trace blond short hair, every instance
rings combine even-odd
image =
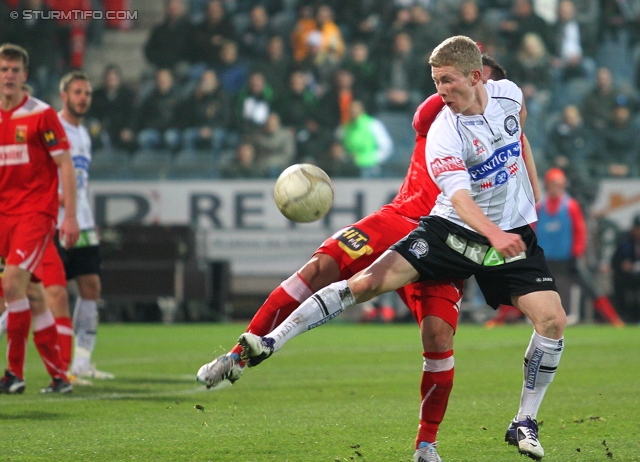
[[[445,40],[434,49],[429,59],[429,64],[433,67],[453,66],[460,71],[463,75],[468,76],[474,70],[482,71],[482,55],[480,50],[476,43],[468,37],[464,36],[454,36]]]
[[[28,67],[29,63],[29,56],[27,51],[22,47],[18,45],[10,43],[5,43],[0,46],[0,58],[9,61],[22,61],[25,71]]]
[[[60,93],[66,93],[68,90],[70,85],[73,81],[80,80],[90,82],[90,80],[87,74],[79,70],[75,70],[70,72],[63,76],[60,82],[59,89]]]

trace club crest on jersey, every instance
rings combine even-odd
[[[447,157],[435,159],[431,164],[431,168],[433,172],[434,177],[438,177],[440,174],[451,171],[465,170],[466,169],[462,159],[454,156],[447,156]]]
[[[17,127],[16,125],[15,138],[15,143],[26,143],[27,141],[27,126],[25,125],[18,125]]]
[[[411,253],[417,258],[421,258],[427,254],[429,250],[429,245],[427,241],[421,238],[419,238],[412,242],[408,250]]]
[[[54,146],[58,144],[58,142],[57,138],[55,134],[52,130],[48,130],[43,134],[45,142],[49,147]]]
[[[506,132],[510,135],[513,135],[518,131],[519,127],[518,121],[515,116],[511,115],[504,120],[504,128]]]

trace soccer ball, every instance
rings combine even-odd
[[[326,215],[332,206],[334,194],[331,179],[321,168],[311,164],[294,164],[283,171],[275,182],[274,195],[276,204],[282,214],[291,221],[302,223],[306,223],[318,220]]]

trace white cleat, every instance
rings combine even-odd
[[[275,341],[272,337],[262,337],[249,333],[244,333],[239,337],[238,342],[243,348],[241,355],[241,358],[245,361],[247,361],[247,366],[252,367],[256,366],[273,354]]]
[[[229,386],[236,382],[241,376],[244,371],[244,366],[239,365],[239,358],[237,354],[226,354],[220,356],[209,363],[203,365],[199,370],[196,377],[197,382],[201,383],[210,389],[218,390]]]
[[[523,421],[512,421],[505,435],[505,440],[509,445],[513,445],[518,447],[520,453],[538,461],[544,456],[544,451],[538,439],[538,426],[536,420],[528,417]]]
[[[115,379],[114,374],[96,369],[94,365],[90,365],[89,367],[80,367],[72,369],[71,373],[77,377],[88,379],[109,380]]]
[[[69,382],[70,383],[74,386],[93,386],[93,384],[90,380],[81,378],[70,372],[67,372],[67,378]]]
[[[416,462],[443,462],[437,452],[436,447],[436,443],[420,443],[420,447],[415,451],[413,460]]]

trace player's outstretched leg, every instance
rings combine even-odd
[[[245,366],[241,363],[240,358],[238,353],[231,352],[224,355],[219,356],[211,362],[203,365],[199,370],[197,374],[196,379],[199,383],[204,384],[209,389],[220,389],[235,383],[240,377],[244,371]]]
[[[307,281],[300,272],[296,273],[280,284],[268,297],[252,319],[246,331],[261,335],[267,335],[271,330],[285,319],[306,299],[313,294]],[[203,365],[199,370],[196,376],[196,380],[213,390],[218,390],[236,382],[243,374],[246,363],[240,357],[243,348],[238,343],[226,354],[220,356],[209,363]],[[322,270],[314,265],[317,259],[307,265],[308,268]],[[331,258],[329,264],[337,265]]]
[[[276,351],[280,350],[287,341],[307,331],[324,324],[338,315],[348,307],[355,305],[356,301],[346,281],[341,281],[332,284],[318,291],[306,300],[286,319],[267,336],[262,337],[251,333],[246,333],[241,335],[238,342],[243,348],[240,359],[247,361],[250,367],[255,366],[272,355]]]
[[[538,439],[538,426],[536,420],[528,417],[523,421],[512,421],[506,432],[505,441],[510,445],[518,446],[520,453],[526,455],[535,460],[541,460],[544,455],[544,451]]]
[[[420,447],[415,451],[413,460],[416,462],[443,462],[437,452],[436,447],[437,443],[421,443]]]

